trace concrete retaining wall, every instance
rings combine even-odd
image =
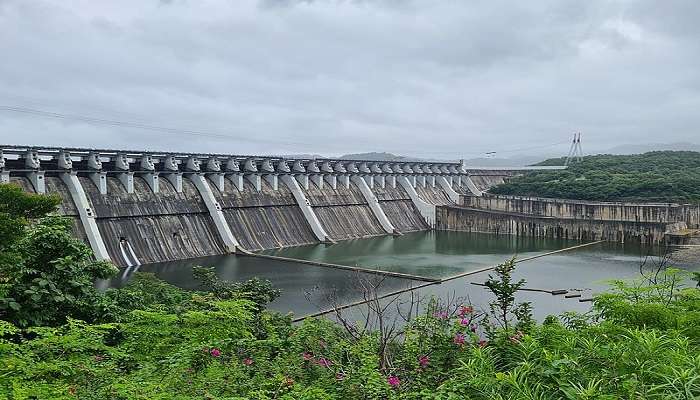
[[[683,222],[690,228],[700,228],[700,205],[686,205],[667,203],[632,203],[598,202],[529,197],[485,195],[481,197],[462,196],[462,206],[479,209],[499,211],[543,217],[547,217],[586,220],[651,223],[670,223]]]
[[[664,240],[664,235],[667,230],[685,227],[683,223],[671,224],[655,222],[608,221],[592,220],[565,219],[543,216],[534,216],[498,211],[489,211],[470,208],[450,206],[438,206],[436,210],[436,229],[445,230],[542,237],[560,238],[586,240],[640,241],[644,243],[656,243]]]

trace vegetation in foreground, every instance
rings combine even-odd
[[[666,269],[633,283],[615,282],[614,290],[596,299],[593,314],[549,317],[541,325],[532,322],[529,304],[516,302],[514,293],[523,283],[510,280],[513,262],[505,262],[486,283],[497,299],[482,313],[465,304],[430,301],[423,312],[394,331],[395,325],[370,331],[317,318],[293,326],[289,318],[265,310],[265,305],[279,293],[259,280],[238,285],[220,282],[206,269],[197,273],[213,289],[210,293],[185,292],[142,273],[124,289],[102,293],[92,289],[92,279],[107,275],[111,267],[90,261],[86,247],[70,237],[67,225],[55,217],[45,217],[53,200],[26,195],[7,186],[0,186],[0,233],[2,246],[0,277],[0,397],[11,399],[463,399],[690,399],[700,395],[700,289],[683,286],[682,272]],[[26,251],[27,242],[44,250]]]
[[[633,155],[600,155],[583,157],[582,161],[572,163],[566,170],[548,171],[535,171],[513,179],[506,183],[490,189],[491,193],[497,194],[531,196],[600,201],[627,201],[700,203],[700,153],[687,151],[659,151]],[[537,165],[563,165],[565,158],[545,160]]]

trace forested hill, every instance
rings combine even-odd
[[[580,162],[574,162],[567,170],[531,172],[516,178],[505,184],[492,188],[490,192],[496,194],[518,195],[604,201],[636,201],[661,202],[700,203],[700,153],[687,151],[658,151],[632,155],[603,155],[587,156]],[[537,165],[564,165],[564,158],[545,160]]]

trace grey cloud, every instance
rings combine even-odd
[[[550,144],[566,140],[574,130],[583,130],[588,150],[603,149],[626,142],[697,141],[700,78],[697,17],[700,12],[696,2],[626,2],[598,1],[472,2],[419,0],[399,1],[359,1],[245,0],[200,3],[182,0],[144,2],[135,0],[113,3],[5,0],[0,2],[0,104],[232,135],[235,139],[199,138],[57,120],[0,111],[0,142],[173,149],[180,150],[281,153],[298,152],[336,154],[377,150],[428,156],[454,157]]]

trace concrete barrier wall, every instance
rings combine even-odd
[[[551,217],[533,216],[497,211],[491,211],[460,207],[448,206],[438,206],[436,212],[436,229],[443,230],[488,233],[497,234],[587,240],[640,241],[644,243],[655,243],[663,241],[665,232],[670,228],[674,229],[682,226],[668,226],[672,224],[653,222],[640,223],[628,221],[609,221],[562,219]]]
[[[585,220],[637,222],[646,223],[666,223],[685,222],[689,228],[700,228],[700,205],[685,205],[666,203],[630,203],[596,202],[530,197],[486,195],[481,197],[462,196],[462,206],[478,209],[509,212],[535,216]]]

